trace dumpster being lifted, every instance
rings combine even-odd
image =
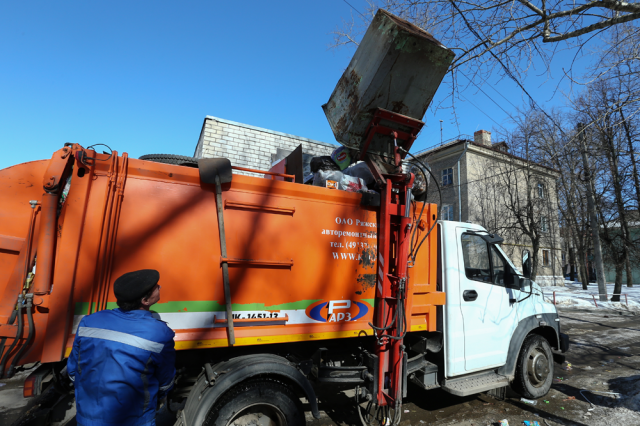
[[[384,170],[392,171],[385,167],[386,159],[393,158],[393,144],[388,143],[389,132],[376,131],[376,127],[384,127],[398,131],[397,145],[408,151],[423,125],[421,121],[454,57],[453,53],[425,31],[381,9],[374,18],[351,61],[338,83],[329,100],[323,108],[337,141],[351,150],[351,157],[364,160],[367,153],[373,157],[377,165]]]

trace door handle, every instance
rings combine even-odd
[[[474,301],[477,299],[478,295],[476,291],[474,290],[465,290],[463,293],[463,299],[466,301]]]

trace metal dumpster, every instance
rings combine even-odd
[[[454,53],[439,42],[430,34],[416,26],[384,10],[380,9],[374,18],[351,61],[323,109],[338,142],[358,152],[368,126],[372,120],[376,110],[380,108],[415,119],[421,120],[454,57]]]

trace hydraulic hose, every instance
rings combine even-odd
[[[24,293],[30,286],[34,276],[28,272],[34,265],[36,251],[32,252],[32,240],[35,223],[35,219],[36,207],[40,204],[35,199],[29,202],[31,206],[31,213],[29,230],[27,238],[27,242],[28,246],[26,251],[27,255],[25,259],[25,266],[23,274],[23,279],[25,279],[25,283],[23,289]],[[2,378],[4,370],[4,365],[3,354],[7,337],[5,337],[0,340],[0,378]],[[11,314],[9,319],[6,325],[13,325],[19,310],[14,309]]]
[[[414,244],[414,239],[418,228],[417,223],[413,230],[410,243],[410,247],[413,252]],[[420,164],[416,164],[417,167],[420,171],[426,183],[427,181],[426,175],[423,169],[424,166],[421,162]],[[422,207],[419,214],[416,218],[421,218],[425,208],[426,202],[423,202]],[[428,193],[428,185],[427,187],[427,195]],[[412,258],[412,262],[413,264],[413,260]]]
[[[34,332],[33,311],[32,313],[33,301],[33,294],[29,293],[26,297],[27,304],[26,305],[27,314],[29,330],[27,339],[13,359],[11,364],[7,372],[7,377],[10,378],[15,374],[15,366],[24,353],[31,343],[33,338]],[[21,334],[21,331],[18,332]]]
[[[4,359],[3,354],[6,341],[7,337],[5,337],[0,340],[0,377],[1,379],[3,375],[4,365]],[[7,325],[12,325],[15,321],[18,312],[15,308],[12,312],[10,317],[7,323]]]
[[[438,183],[436,178],[430,170],[426,166],[422,161],[417,158],[412,154],[402,148],[398,148],[410,156],[417,162],[427,169],[430,175],[432,176],[433,180],[436,184],[439,194],[440,203],[442,203],[442,194],[440,186]],[[412,259],[414,263],[418,252],[420,248],[426,239],[430,234],[434,228],[437,222],[434,221],[432,226],[422,239],[420,243],[413,254]],[[440,206],[438,209],[438,217],[440,217]]]
[[[2,378],[4,374],[4,366],[10,354],[15,347],[22,334],[23,326],[23,322],[21,313],[23,301],[23,296],[21,293],[18,297],[17,306],[14,312],[16,313],[18,320],[18,329],[14,340],[9,348],[0,361],[0,378]]]

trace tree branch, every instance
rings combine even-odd
[[[609,19],[609,20],[599,22],[568,33],[563,34],[559,36],[549,37],[543,37],[543,42],[548,43],[556,42],[569,39],[574,38],[587,33],[600,29],[606,28],[615,25],[631,21],[640,18],[640,12],[636,13],[625,15],[621,17]]]

